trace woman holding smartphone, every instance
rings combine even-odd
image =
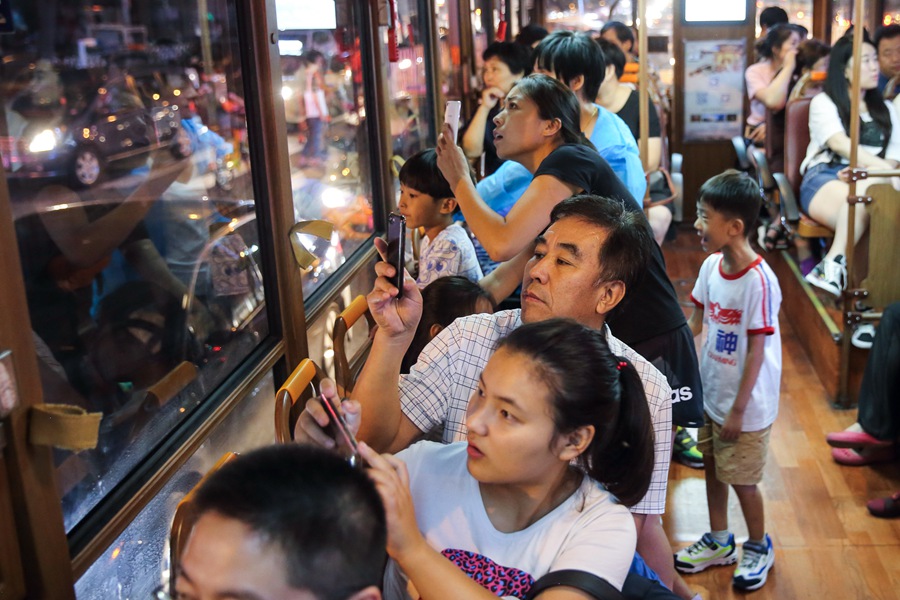
[[[603,586],[602,580],[620,591],[634,555],[636,536],[634,521],[626,507],[638,502],[648,488],[653,466],[653,441],[648,408],[639,376],[630,362],[611,353],[603,333],[569,320],[553,319],[521,326],[502,341],[485,368],[467,413],[468,440],[451,445],[421,442],[393,456],[378,454],[363,443],[359,447],[385,504],[388,526],[388,551],[392,561],[386,573],[385,597],[443,599],[521,597],[552,582],[557,585],[533,596],[545,600],[571,598],[574,590],[585,590],[584,584]],[[581,571],[577,579],[566,579],[560,571]]]

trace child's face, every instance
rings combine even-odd
[[[440,223],[445,218],[441,211],[441,202],[429,195],[416,190],[401,183],[401,194],[398,206],[399,211],[406,219],[406,224],[409,229],[421,227],[428,228]]]
[[[701,238],[701,244],[704,250],[712,254],[720,250],[731,240],[730,230],[734,225],[734,220],[709,206],[701,199],[697,204],[697,217],[694,226]]]

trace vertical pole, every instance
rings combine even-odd
[[[649,110],[648,68],[648,60],[647,56],[648,46],[646,16],[646,0],[638,0],[638,16],[639,20],[638,35],[639,73],[638,81],[639,87],[639,150],[642,164],[646,173],[648,169]]]
[[[836,403],[843,407],[850,407],[849,381],[849,367],[851,342],[849,317],[853,309],[854,298],[847,291],[856,287],[854,268],[855,240],[856,182],[852,178],[849,184],[848,203],[847,242],[845,252],[845,258],[847,267],[846,288],[842,298],[844,323],[841,344],[839,382]],[[850,94],[851,107],[850,122],[850,137],[851,143],[849,160],[851,167],[857,168],[859,135],[859,119],[861,96],[860,84],[861,56],[863,37],[863,2],[856,2],[854,8],[853,53],[852,76]]]

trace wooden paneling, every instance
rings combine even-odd
[[[831,408],[830,397],[802,343],[799,318],[786,310],[799,301],[787,293],[791,286],[779,269],[775,269],[785,294],[780,317],[783,357],[779,415],[773,427],[764,479],[760,487],[765,503],[767,532],[772,536],[777,558],[765,587],[751,595],[754,600],[790,600],[806,598],[900,599],[900,519],[886,520],[873,518],[864,506],[869,499],[888,495],[900,489],[900,462],[864,467],[846,467],[834,463],[824,437],[828,432],[844,429],[856,420],[856,412]],[[664,526],[675,550],[696,541],[709,527],[703,472],[672,462]],[[692,232],[681,228],[677,242],[664,247],[669,272],[683,304],[705,256]],[[714,567],[698,574],[684,576],[686,582],[705,599],[727,600],[746,599],[748,595],[736,591],[730,583],[734,567]],[[746,539],[747,531],[736,496],[729,495],[729,523],[740,543]],[[861,373],[864,361],[852,364],[850,372]],[[763,256],[774,268],[779,262],[771,253]]]
[[[25,598],[25,586],[19,546],[15,528],[15,517],[13,510],[9,479],[4,459],[3,451],[6,445],[6,438],[4,426],[0,421],[0,530],[3,534],[0,538],[0,598],[15,600]]]

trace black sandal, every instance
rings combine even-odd
[[[772,252],[776,250],[783,250],[789,247],[787,236],[785,231],[781,225],[776,223],[770,223],[767,227],[758,241],[761,248],[768,252]]]

